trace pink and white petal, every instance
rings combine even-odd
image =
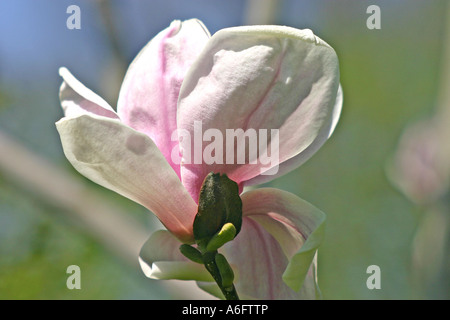
[[[139,258],[139,262],[144,273],[148,277],[154,279],[166,280],[173,279],[181,280],[214,281],[203,265],[191,261],[186,258],[180,253],[179,248],[181,244],[171,233],[165,230],[160,230],[153,233],[143,246],[140,252]]]
[[[226,163],[226,152],[224,151],[222,164],[192,164],[196,139],[185,139],[180,142],[182,157],[184,164],[181,169],[182,181],[195,200],[197,198],[199,187],[205,176],[211,171],[225,173],[232,179],[239,183],[249,180],[271,168],[303,152],[314,142],[324,126],[329,126],[332,116],[339,84],[339,70],[337,57],[334,50],[310,31],[278,26],[248,26],[219,30],[210,40],[187,74],[180,91],[177,123],[180,130],[189,132],[194,138],[194,121],[201,121],[204,132],[208,129],[218,129],[225,138],[227,129],[255,130],[259,135],[259,129],[266,130],[268,137],[268,146],[258,150],[257,164],[238,164],[235,157],[233,164]],[[279,146],[277,158],[269,164],[262,164],[261,152]],[[279,130],[278,143],[274,138],[272,143],[271,129]],[[202,153],[209,142],[203,142]],[[236,157],[237,144],[234,144],[234,152]],[[240,139],[239,143],[244,144],[246,139]],[[227,143],[223,140],[223,151]]]
[[[65,155],[71,163],[81,174],[100,185],[116,192],[146,207],[154,213],[170,232],[183,242],[193,242],[193,235],[192,226],[194,217],[197,211],[197,206],[185,189],[176,175],[154,143],[148,136],[122,124],[119,120],[95,116],[83,115],[75,118],[64,118],[56,123],[61,139]]]
[[[239,277],[236,287],[238,292],[259,299],[316,299],[320,294],[316,284],[315,265],[314,260],[317,249],[323,239],[325,215],[313,206],[292,194],[278,189],[264,188],[246,192],[242,195],[244,220],[241,231],[235,239],[223,247],[224,254],[232,265],[236,266]]]
[[[110,117],[108,118],[118,119],[118,116],[110,105],[103,99],[85,86],[71,74],[69,70],[63,67],[59,69],[59,75],[63,78],[63,82],[61,86],[59,95],[62,108],[66,117],[76,117],[83,114],[93,114],[99,116]]]
[[[176,121],[177,103],[180,87],[187,71],[208,40],[210,35],[205,26],[199,20],[193,19],[182,22],[178,21],[172,22],[170,26],[154,37],[141,51],[131,64],[127,72],[120,91],[118,102],[118,113],[122,121],[129,126],[148,135],[156,144],[174,170],[179,174],[179,163],[175,163],[171,157],[172,150],[178,146],[176,134],[173,142],[171,138],[172,133],[176,132],[177,126]]]
[[[311,145],[307,147],[304,151],[280,164],[278,171],[275,175],[263,174],[259,175],[245,182],[244,185],[248,186],[260,184],[268,182],[276,178],[286,174],[302,165],[316,153],[332,135],[336,127],[340,117],[343,103],[343,94],[341,85],[340,84],[338,91],[334,107],[332,112],[332,116],[327,125],[323,126],[316,138]]]

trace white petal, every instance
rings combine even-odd
[[[59,69],[59,74],[64,80],[60,88],[60,101],[66,117],[76,117],[83,114],[90,114],[118,119],[117,115],[110,105],[103,99],[85,86],[72,75],[68,69],[63,67]]]
[[[184,163],[181,168],[181,175],[184,184],[194,199],[205,176],[211,171],[225,173],[233,180],[240,184],[306,151],[316,140],[319,134],[330,130],[333,122],[335,105],[339,84],[339,69],[337,56],[334,50],[310,31],[278,26],[250,26],[224,29],[214,34],[186,76],[180,91],[177,123],[180,130],[189,132],[192,139],[183,139],[180,143]],[[208,143],[198,146],[195,136],[195,121],[201,122],[203,131],[210,129],[219,130],[225,138],[227,130],[257,130],[266,130],[268,138],[268,151],[279,146],[278,153],[269,163],[263,163],[261,155],[264,148],[258,148],[256,164],[241,164],[235,159],[232,164],[226,161],[226,143],[224,143],[222,164],[193,164],[195,148],[201,148],[202,154]],[[279,140],[270,140],[272,129],[279,130]],[[246,139],[242,139],[237,143],[244,144]],[[237,148],[235,144],[235,156]]]
[[[136,131],[124,125],[117,120],[95,116],[83,115],[75,118],[64,118],[56,124],[59,132],[66,157],[81,174],[99,184],[143,205],[152,211],[170,231],[183,241],[189,242],[193,240],[192,229],[193,220],[197,210],[197,206],[182,185],[178,177],[150,138],[146,135]]]
[[[322,127],[316,138],[304,151],[280,164],[278,172],[274,175],[266,175],[262,174],[243,183],[247,186],[265,183],[286,174],[302,165],[316,153],[332,135],[336,127],[340,117],[343,103],[343,96],[342,87],[339,86],[335,103],[332,113],[332,115],[327,124]]]
[[[193,262],[184,257],[179,250],[181,243],[168,232],[164,230],[154,232],[143,246],[140,253],[139,260],[142,270],[147,277],[154,279],[170,279],[185,280],[208,281],[214,281],[212,277],[205,268],[204,265]]]

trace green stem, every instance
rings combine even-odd
[[[208,271],[212,276],[219,287],[221,291],[225,297],[226,300],[239,300],[239,298],[233,283],[230,287],[224,288],[222,284],[222,281],[219,270],[215,261],[215,257],[217,253],[217,251],[212,251],[214,252],[207,252],[203,255],[204,263],[205,266]]]

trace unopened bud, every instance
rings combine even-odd
[[[236,230],[235,226],[231,223],[227,223],[225,224],[224,224],[221,230],[214,235],[208,243],[207,246],[207,251],[214,251],[218,249],[224,245],[226,243],[232,240],[233,240],[236,235]]]
[[[201,252],[195,248],[187,244],[182,244],[179,249],[182,254],[187,258],[192,261],[198,263],[203,264],[203,260]]]
[[[214,173],[210,173],[205,178],[202,185],[199,196],[198,211],[194,219],[193,228],[194,237],[197,243],[203,240],[209,241],[222,227],[225,223],[232,223],[236,230],[236,234],[239,233],[242,223],[242,201],[239,195],[239,187],[237,183],[228,178],[226,174]]]
[[[234,277],[234,273],[231,267],[225,257],[221,254],[217,254],[215,258],[215,261],[221,277],[222,281],[222,286],[225,288],[231,287],[233,285]]]

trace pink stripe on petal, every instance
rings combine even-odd
[[[209,38],[209,33],[200,21],[194,19],[182,22],[174,21],[169,27],[162,31],[145,46],[131,64],[127,72],[120,91],[118,102],[118,114],[123,122],[133,128],[148,135],[156,144],[174,170],[179,176],[179,164],[172,160],[172,150],[178,146],[176,116],[179,91],[187,71],[202,49]],[[170,137],[175,133],[173,141]]]

